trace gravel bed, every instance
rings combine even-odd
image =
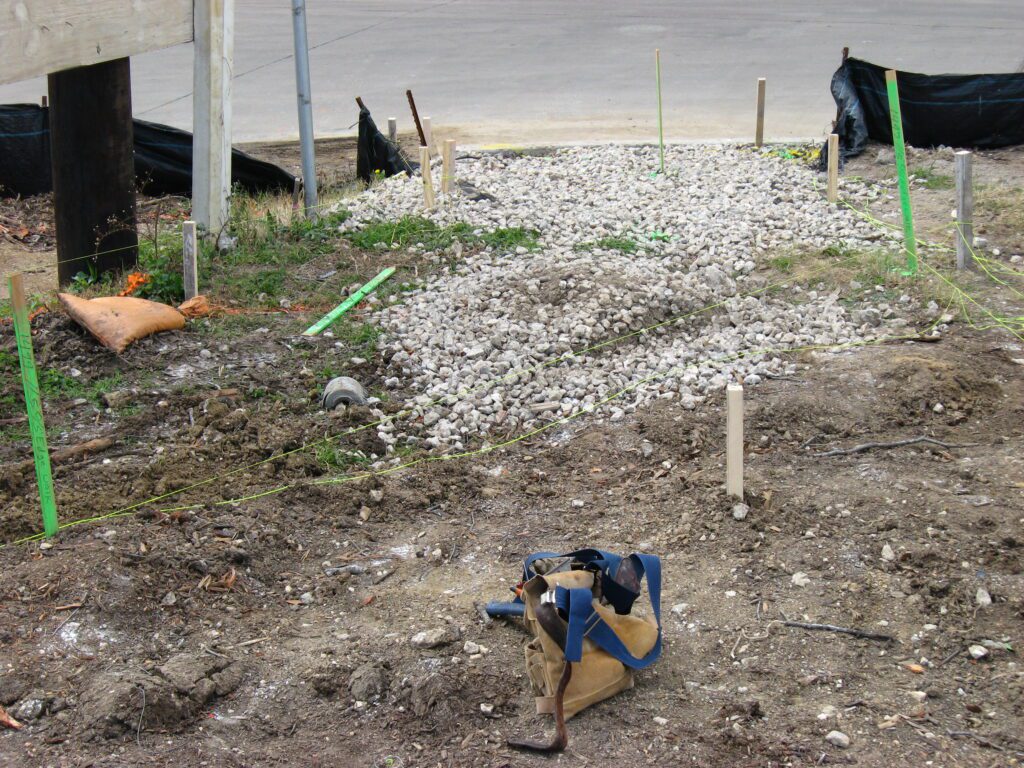
[[[766,376],[792,370],[774,351],[805,345],[843,344],[886,333],[886,328],[854,323],[836,294],[789,289],[764,291],[767,281],[758,271],[773,256],[833,245],[859,249],[893,245],[891,239],[846,209],[829,206],[822,198],[823,181],[805,165],[741,147],[694,145],[667,148],[665,175],[651,175],[658,163],[655,147],[604,146],[562,149],[541,157],[503,154],[458,158],[457,177],[495,199],[479,199],[462,190],[439,198],[437,208],[424,213],[420,178],[394,177],[369,189],[347,204],[353,214],[342,228],[355,230],[372,220],[423,214],[442,226],[464,222],[482,233],[506,226],[537,230],[537,248],[488,249],[459,258],[454,271],[439,271],[422,286],[374,314],[385,333],[381,340],[387,387],[417,395],[405,405],[419,408],[423,418],[382,425],[379,436],[391,446],[420,442],[439,449],[463,449],[473,438],[529,430],[588,406],[614,421],[657,398],[677,399],[691,408],[734,379],[754,386]],[[628,239],[639,246],[633,254],[598,244],[610,238]],[[864,199],[876,192],[848,181],[843,196]],[[458,244],[436,257],[444,264],[462,252]],[[623,388],[629,390],[611,402],[600,401]],[[571,352],[576,354],[553,365],[544,362]],[[585,350],[631,332],[630,338]],[[433,167],[434,185],[440,187],[440,167]],[[451,396],[480,388],[455,403]],[[492,387],[484,383],[510,375]],[[658,329],[634,333],[661,322]]]

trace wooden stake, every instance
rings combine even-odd
[[[296,177],[293,182],[292,201],[292,211],[293,217],[297,217],[301,212],[301,206],[300,202],[302,195],[302,182],[301,177]]]
[[[955,156],[956,189],[957,201],[956,264],[958,271],[973,266],[972,252],[973,246],[973,188],[972,155],[971,151],[957,151]]]
[[[183,270],[184,296],[186,300],[193,298],[199,293],[198,288],[197,244],[196,223],[192,221],[185,221],[182,226],[183,248]]]
[[[918,272],[917,243],[913,221],[907,164],[896,70],[887,70],[885,75],[890,111],[890,117],[892,136],[899,186],[904,237],[904,249],[907,255],[907,267],[900,273],[906,276],[914,275]]]
[[[397,126],[397,119],[394,117],[388,117],[388,137],[392,144],[397,144],[398,139]]]
[[[427,142],[411,89],[406,91],[406,94],[420,141],[421,146],[426,146]]]
[[[424,199],[425,208],[430,209],[434,207],[435,203],[435,197],[431,174],[429,150],[426,146],[421,146],[420,151],[421,176],[423,181]]]
[[[743,499],[743,387],[739,384],[729,384],[727,390],[727,453],[726,488],[728,495]]]
[[[137,262],[136,206],[130,71],[129,59],[124,58],[89,66],[77,67],[52,74],[48,76],[50,142],[55,214],[59,285],[67,285],[80,272],[96,276],[109,272],[130,271]]]
[[[22,275],[17,273],[10,276],[9,284],[15,335],[18,351],[27,415],[29,423],[32,446],[45,535],[48,539],[58,532],[58,520],[47,441],[37,374],[32,346],[31,329]]]
[[[831,133],[828,138],[827,158],[828,162],[827,198],[830,205],[838,202],[838,180],[839,158],[839,134]]]
[[[766,88],[766,78],[758,78],[757,85],[756,117],[755,146],[759,148],[763,145],[763,136]]]
[[[432,132],[431,117],[427,116],[422,118],[422,126],[425,138],[425,143],[432,157],[436,154],[432,139]]]
[[[661,68],[660,61],[660,49],[655,49],[656,78],[656,84],[658,108],[659,153],[660,162],[659,166],[661,175],[665,173],[664,140],[662,98]]]
[[[442,170],[441,191],[446,194],[450,193],[453,189],[455,175],[454,158],[456,142],[452,139],[448,139],[443,143],[442,164]]]

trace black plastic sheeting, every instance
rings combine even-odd
[[[905,144],[917,147],[994,148],[1024,144],[1024,73],[972,75],[926,75],[908,72],[897,72]],[[892,145],[892,135],[884,67],[851,57],[846,59],[832,77],[831,90],[840,112],[835,133],[839,135],[841,159],[860,155],[869,140]]]
[[[0,105],[0,196],[29,196],[52,191],[48,109],[35,105]],[[192,184],[192,134],[164,125],[138,120],[133,120],[135,172],[139,190],[147,194],[190,196]],[[292,192],[296,178],[280,167],[257,159],[237,150],[232,150],[232,183],[250,193],[271,192]]]
[[[372,118],[371,113],[365,108],[360,108],[358,124],[357,160],[357,178],[368,183],[372,181],[376,174],[383,173],[387,178],[404,172],[411,176],[418,166],[411,163],[403,156],[399,148],[380,132]]]

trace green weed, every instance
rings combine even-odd
[[[953,189],[955,186],[955,181],[952,175],[940,173],[934,170],[934,166],[920,166],[912,169],[911,172],[918,180],[922,181],[925,187],[932,190],[938,190]]]
[[[593,241],[580,244],[576,246],[576,250],[591,250],[595,249],[614,250],[627,254],[633,254],[640,248],[640,244],[631,238],[610,236]]]
[[[428,251],[440,250],[451,246],[456,240],[469,244],[477,243],[499,250],[511,250],[521,246],[532,250],[537,247],[537,232],[519,227],[501,228],[477,235],[471,226],[462,222],[443,227],[428,219],[415,216],[406,216],[393,221],[380,220],[369,222],[361,229],[345,233],[354,246],[365,249],[404,247],[420,244]]]
[[[357,466],[366,466],[370,464],[370,458],[360,451],[348,450],[329,442],[319,444],[315,453],[318,463],[330,470],[344,471]]]

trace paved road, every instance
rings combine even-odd
[[[835,111],[827,88],[844,44],[857,56],[900,69],[929,72],[1015,71],[1024,56],[1024,4],[1018,0],[772,0],[677,0],[308,0],[315,119],[318,135],[349,133],[357,112],[352,97],[360,94],[382,124],[388,115],[399,117],[401,130],[412,129],[403,91],[411,86],[424,114],[471,143],[649,139],[656,134],[653,49],[662,51],[667,136],[671,139],[751,137],[756,77],[768,77],[767,136],[772,137],[821,137]],[[234,137],[238,141],[297,136],[289,1],[285,0],[237,0]],[[182,46],[133,58],[134,104],[139,117],[188,128],[191,122],[191,46]],[[0,103],[37,100],[46,86],[41,80],[0,87]]]

